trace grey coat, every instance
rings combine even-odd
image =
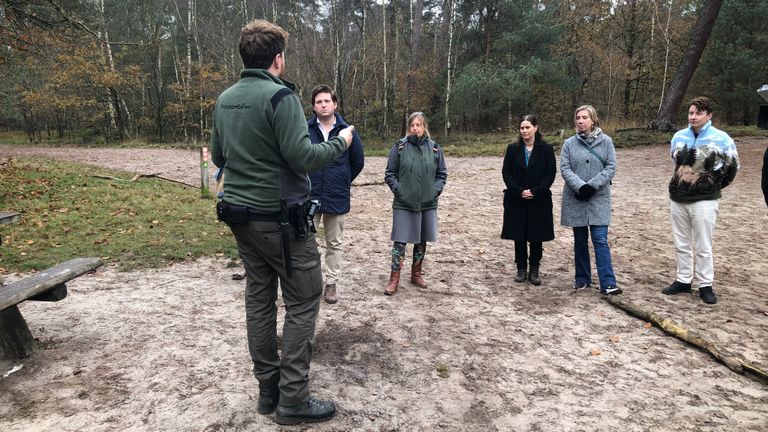
[[[567,139],[562,148],[560,159],[560,171],[565,182],[562,195],[561,216],[561,225],[572,227],[582,227],[590,225],[610,225],[611,217],[611,180],[615,174],[616,164],[615,149],[611,138],[602,132],[589,147],[606,161],[605,165],[594,155],[588,150],[586,142],[577,135]],[[587,201],[581,201],[576,198],[576,194],[584,184],[589,184],[598,191]]]

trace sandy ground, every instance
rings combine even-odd
[[[712,357],[605,303],[596,290],[573,291],[572,234],[557,225],[555,241],[545,244],[541,287],[513,283],[513,244],[499,239],[502,211],[501,158],[448,159],[449,179],[440,203],[439,241],[428,248],[426,267],[427,290],[406,283],[393,298],[382,294],[388,275],[391,194],[383,184],[353,187],[353,210],[346,220],[345,268],[338,305],[321,304],[311,376],[313,395],[337,401],[338,417],[324,424],[283,428],[255,412],[257,385],[252,376],[245,337],[242,281],[233,280],[224,260],[207,259],[162,269],[120,273],[109,267],[69,283],[70,297],[58,303],[25,302],[19,307],[43,349],[21,362],[1,365],[0,374],[21,363],[24,368],[0,380],[0,431],[111,431],[115,430],[264,431],[284,430],[461,431],[768,431],[768,385],[730,371]],[[696,295],[664,296],[658,291],[675,278],[666,184],[672,171],[665,146],[619,150],[610,241],[622,297],[702,334],[764,368],[768,367],[768,229],[768,213],[760,191],[760,168],[768,137],[738,140],[742,168],[734,184],[725,190],[714,242],[717,306],[704,305]],[[0,157],[43,153],[58,158],[165,176],[197,184],[197,153],[173,150],[39,149],[0,146]],[[375,183],[383,180],[384,158],[367,158],[365,170],[356,183]],[[562,182],[559,177],[553,188],[557,223]]]

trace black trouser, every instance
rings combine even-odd
[[[515,262],[518,269],[526,269],[528,264],[532,267],[538,267],[543,255],[543,243],[533,241],[529,242],[523,241],[514,241],[515,247]],[[528,253],[528,244],[530,244],[530,257]]]

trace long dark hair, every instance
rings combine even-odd
[[[521,119],[520,123],[527,121],[531,123],[534,127],[538,127],[534,137],[534,143],[539,142],[542,140],[541,134],[538,125],[538,118],[534,115],[530,114],[525,116]],[[518,132],[518,144],[523,145],[525,144],[522,137]]]

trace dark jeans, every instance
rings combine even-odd
[[[315,325],[323,285],[320,258],[314,234],[307,236],[306,240],[296,240],[291,233],[292,275],[287,277],[282,257],[282,246],[281,235],[276,222],[251,222],[244,224],[233,224],[231,229],[237,241],[239,253],[245,265],[247,279],[245,297],[247,336],[249,348],[253,363],[254,374],[259,382],[261,391],[272,392],[279,378],[280,404],[290,406],[299,405],[310,398],[308,375],[313,351]],[[278,355],[277,336],[277,306],[278,278],[285,306],[285,316],[282,335],[282,358]]]
[[[607,240],[608,230],[608,226],[601,226],[591,225],[588,227],[573,227],[574,237],[575,275],[575,281],[577,285],[592,283],[588,239],[588,234],[591,234],[592,241],[595,252],[595,258],[598,275],[600,282],[600,287],[604,288],[609,285],[616,285],[616,279],[612,266],[610,248]]]
[[[539,266],[543,253],[543,242],[538,242],[514,241],[515,247],[515,262],[518,269],[526,269],[529,263],[530,267]],[[528,253],[528,244],[530,244],[530,257]]]

